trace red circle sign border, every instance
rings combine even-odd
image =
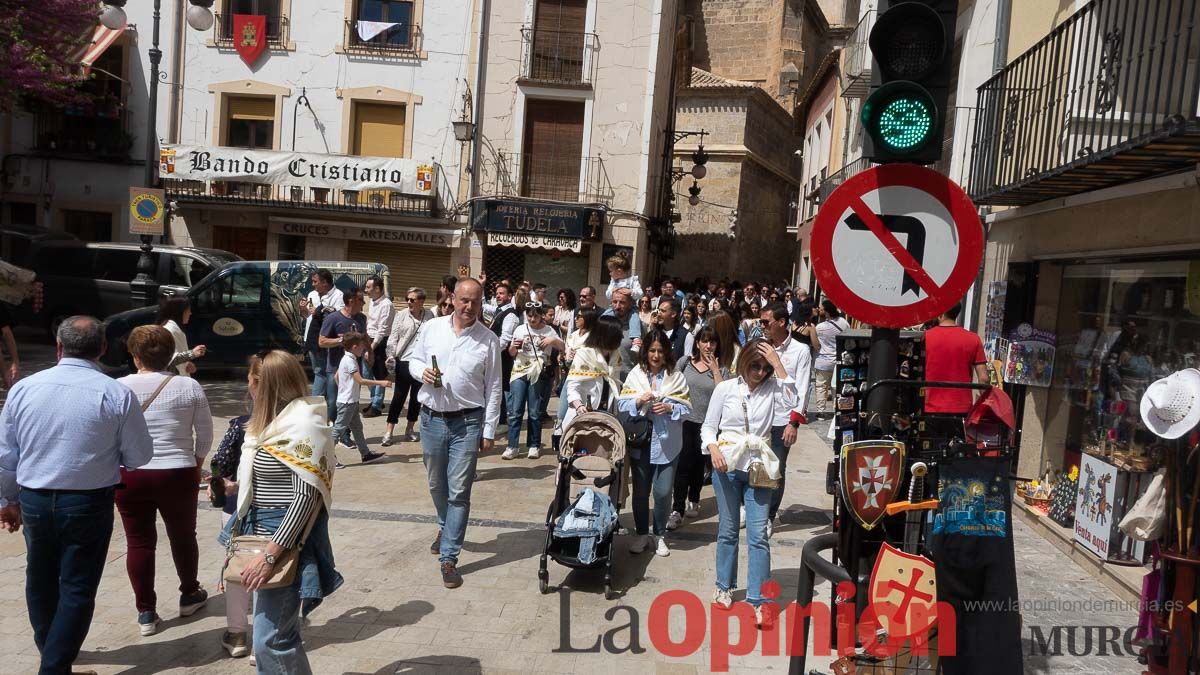
[[[870,168],[848,179],[832,193],[814,220],[811,245],[814,271],[822,291],[850,316],[874,326],[893,328],[902,328],[923,323],[938,316],[962,299],[976,279],[983,256],[983,233],[976,207],[962,188],[945,176],[923,166],[908,164],[889,164]],[[942,204],[950,214],[959,236],[958,258],[946,282],[934,293],[917,302],[900,307],[887,307],[868,302],[854,293],[840,277],[832,262],[832,239],[841,215],[851,206],[851,202],[876,189],[904,185],[925,192]]]

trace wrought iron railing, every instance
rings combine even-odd
[[[423,35],[420,26],[409,23],[398,24],[368,39],[363,39],[358,30],[357,22],[347,19],[344,23],[344,48],[349,52],[388,55],[407,55],[420,53]]]
[[[526,153],[500,153],[482,162],[480,184],[484,193],[500,196],[513,196],[573,203],[598,203],[610,205],[615,195],[601,157],[539,156]]]
[[[277,47],[286,46],[289,40],[289,19],[285,16],[268,14],[266,21],[266,30],[268,45]],[[234,13],[216,13],[214,27],[214,42],[224,47],[233,47],[236,39],[240,37],[234,34],[233,21]]]
[[[210,180],[206,181],[193,180],[163,179],[164,187],[169,197],[181,201],[279,207],[301,207],[325,210],[354,211],[372,213],[385,213],[436,217],[438,213],[437,196],[410,195],[388,190],[350,190],[292,185]]]
[[[68,106],[61,108],[44,107],[35,116],[35,148],[40,152],[51,154],[75,154],[106,159],[128,160],[135,139],[129,130],[129,113],[121,106],[106,110]]]
[[[817,186],[815,191],[811,191],[806,197],[818,204],[823,204],[830,194],[849,178],[870,167],[871,163],[868,158],[860,157],[827,177]]]
[[[872,73],[872,55],[869,48],[868,39],[877,17],[877,11],[872,9],[866,12],[846,41],[843,53],[842,82],[842,96],[848,98],[860,98],[866,95],[869,89]]]
[[[526,27],[522,29],[522,53],[521,80],[546,84],[581,86],[593,84],[597,65],[596,55],[599,49],[598,35],[591,33],[545,30]]]
[[[970,193],[980,203],[1019,204],[1105,187],[1196,164],[1197,154],[1145,147],[1156,140],[1195,134],[1200,90],[1200,32],[1196,31],[1198,0],[1094,0],[1051,31],[1048,35],[979,87]]]

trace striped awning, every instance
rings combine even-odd
[[[124,33],[127,28],[116,30],[107,28],[102,25],[97,25],[94,29],[90,42],[81,47],[71,56],[81,64],[82,72],[85,77],[89,74],[92,66],[112,44],[119,37]]]

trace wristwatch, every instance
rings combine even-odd
[[[269,564],[273,566],[277,563],[277,559],[275,555],[268,553],[264,553],[264,560]]]

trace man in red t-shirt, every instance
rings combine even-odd
[[[957,325],[957,320],[962,308],[961,303],[951,308],[939,317],[938,324],[925,332],[926,357],[925,374],[927,380],[934,381],[971,383],[973,373],[976,382],[987,384],[989,380],[982,344],[978,335]],[[968,389],[931,388],[926,389],[925,409],[926,413],[955,414],[965,414],[971,408],[976,391]]]

